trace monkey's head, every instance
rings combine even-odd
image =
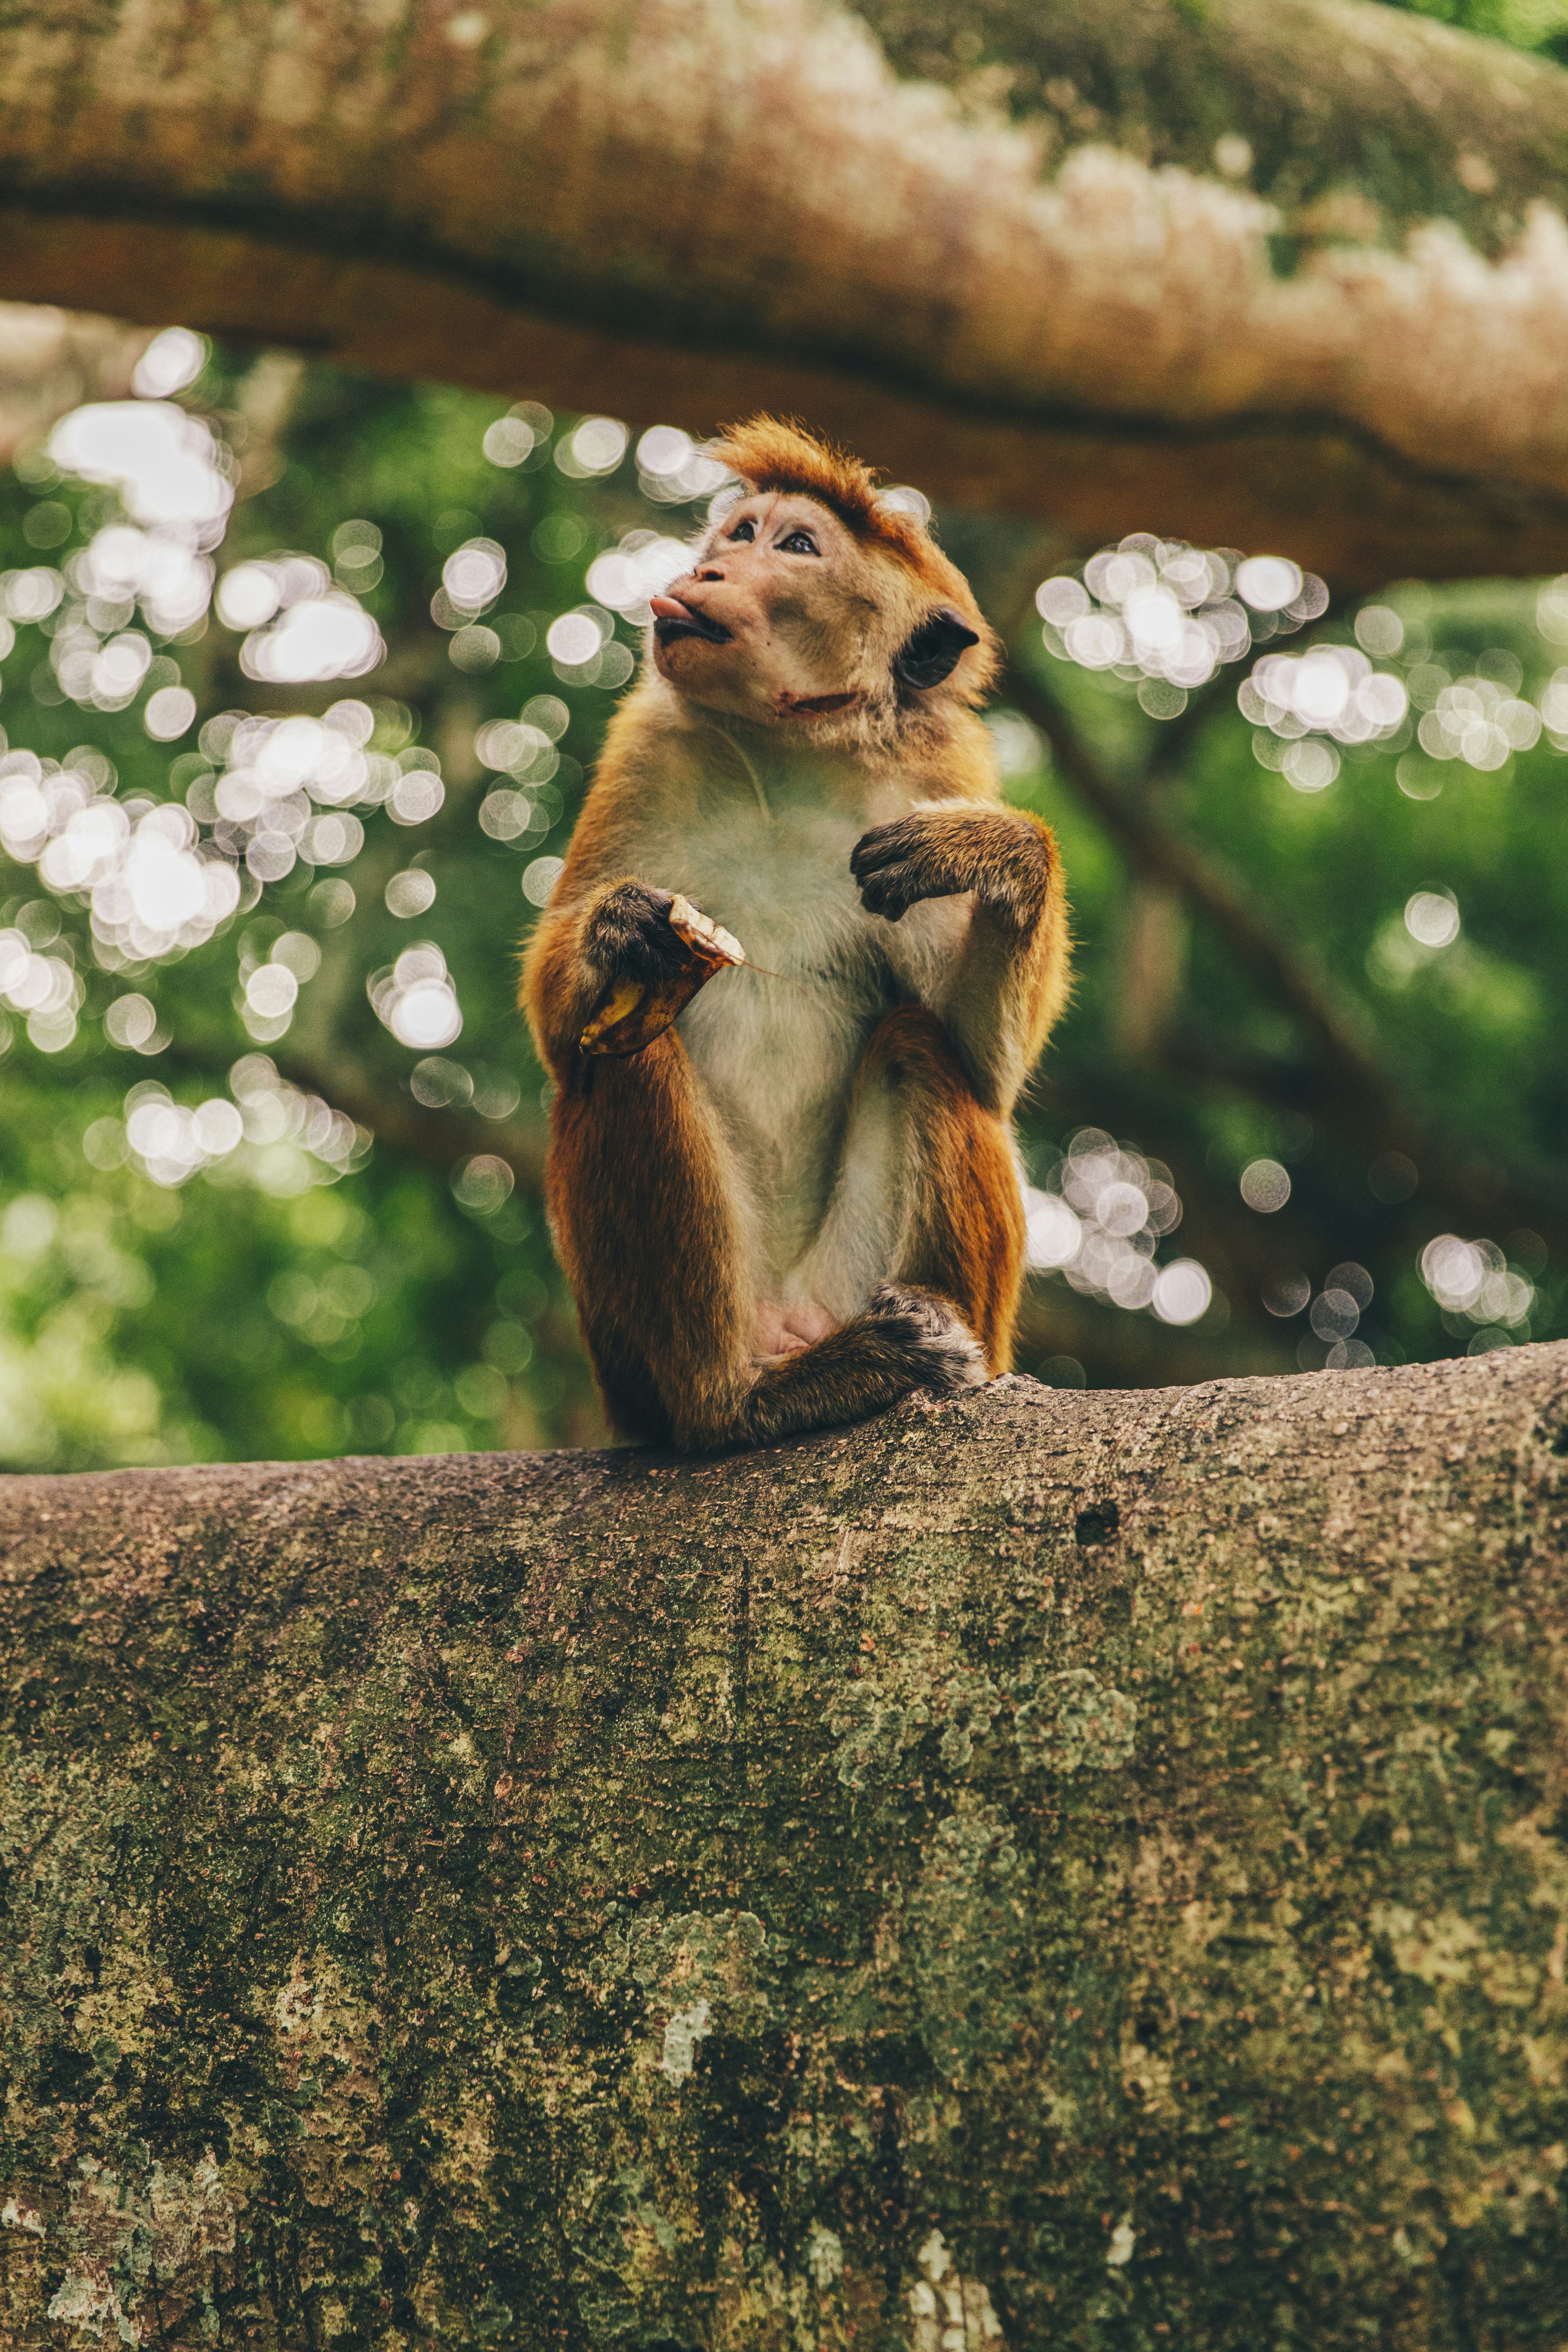
[[[879,499],[870,470],[793,425],[764,417],[731,430],[712,451],[741,478],[741,496],[698,542],[692,568],[653,601],[652,652],[658,672],[682,697],[704,708],[839,740],[977,703],[996,669],[995,641],[964,580],[914,516]]]

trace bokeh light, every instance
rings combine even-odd
[[[479,538],[467,541],[447,559],[442,574],[442,584],[448,605],[457,613],[470,617],[483,612],[499,597],[507,583],[508,569],[504,550],[493,540]]]
[[[1450,894],[1422,890],[1411,896],[1405,908],[1404,921],[1410,937],[1423,946],[1431,949],[1442,949],[1451,944],[1458,936],[1461,922],[1458,907]]]
[[[421,943],[401,953],[395,965],[372,974],[366,989],[376,1015],[400,1044],[426,1054],[453,1044],[463,1029],[461,1011],[441,950],[430,943]]]
[[[210,548],[221,539],[235,496],[221,446],[207,424],[163,400],[89,404],[72,412],[55,427],[48,443],[49,456],[60,469],[116,489],[133,522],[190,534],[193,544]]]
[[[272,625],[247,635],[241,650],[241,667],[248,677],[280,684],[320,682],[364,676],[383,659],[385,648],[374,621],[348,592],[336,589],[288,606]]]
[[[1242,1197],[1249,1208],[1260,1213],[1271,1214],[1282,1210],[1289,1199],[1292,1188],[1289,1172],[1282,1164],[1273,1159],[1258,1159],[1249,1163],[1241,1173],[1239,1187]]]
[[[691,550],[686,542],[640,528],[625,534],[617,545],[596,557],[587,571],[586,583],[591,596],[600,604],[622,614],[640,627],[651,617],[650,600],[691,568]]]
[[[193,384],[206,364],[210,348],[205,338],[183,327],[167,328],[153,337],[135,366],[132,378],[132,390],[142,399],[166,400]]]
[[[546,455],[554,423],[552,414],[539,403],[526,401],[516,404],[505,415],[494,421],[485,431],[482,440],[483,454],[491,464],[508,471],[522,467],[536,455]]]
[[[1213,1285],[1206,1270],[1196,1259],[1179,1259],[1161,1270],[1157,1276],[1152,1298],[1152,1311],[1159,1319],[1170,1325],[1185,1326],[1200,1321],[1213,1303]]]
[[[618,420],[605,416],[591,416],[584,418],[555,447],[555,463],[563,473],[573,478],[580,479],[610,474],[619,467],[626,454],[630,437],[627,427]]]
[[[1159,1243],[1181,1223],[1182,1204],[1163,1163],[1119,1144],[1105,1131],[1089,1128],[1078,1130],[1040,1186],[1026,1185],[1026,1264],[1035,1272],[1060,1272],[1074,1290],[1129,1311],[1153,1308],[1164,1321],[1196,1320],[1211,1303],[1209,1286],[1191,1316],[1171,1311],[1172,1302],[1195,1294],[1178,1284],[1160,1294],[1163,1269],[1155,1263]]]
[[[515,1181],[512,1167],[498,1155],[486,1153],[470,1157],[454,1173],[452,1187],[455,1196],[466,1207],[481,1214],[493,1214],[510,1196]]]
[[[407,919],[427,911],[437,898],[437,884],[433,876],[422,869],[409,869],[394,876],[385,886],[384,901],[390,912],[401,919]]]
[[[1426,1245],[1419,1257],[1421,1277],[1439,1307],[1477,1325],[1497,1327],[1516,1339],[1529,1338],[1529,1320],[1535,1296],[1534,1285],[1523,1269],[1510,1265],[1502,1249],[1487,1238],[1467,1242],[1451,1234],[1442,1234]]]
[[[564,866],[564,859],[552,856],[534,858],[523,871],[521,890],[531,905],[542,908],[548,903]]]

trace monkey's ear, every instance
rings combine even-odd
[[[940,607],[912,633],[895,658],[892,671],[901,684],[916,689],[926,689],[940,684],[950,676],[966,649],[979,642],[978,635],[952,607]]]

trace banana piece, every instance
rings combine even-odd
[[[599,1042],[612,1030],[626,1020],[644,998],[646,991],[643,983],[627,979],[616,984],[584,1030],[579,1042],[584,1053],[614,1051],[617,1048]]]
[[[668,919],[672,929],[695,953],[711,961],[714,970],[746,962],[745,951],[734,936],[678,893],[673,899]]]

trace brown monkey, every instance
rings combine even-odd
[[[1008,1369],[1025,1230],[1009,1113],[1066,993],[1068,943],[1059,861],[1047,828],[1000,805],[989,734],[974,710],[996,667],[995,642],[963,579],[914,518],[879,500],[868,470],[790,425],[760,417],[717,446],[743,492],[698,541],[691,570],[655,600],[643,677],[618,710],[562,874],[526,955],[522,1001],[557,1087],[546,1187],[552,1223],[613,1425],[624,1435],[701,1450],[752,1444],[875,1412],[917,1386],[952,1391]],[[581,1048],[585,1025],[706,980],[673,1025],[622,1058]],[[669,919],[678,894],[737,937],[752,962],[710,971]]]

